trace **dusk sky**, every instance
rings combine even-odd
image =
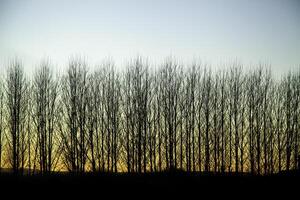
[[[49,57],[57,68],[65,67],[70,56],[79,55],[85,57],[90,65],[100,64],[103,59],[112,58],[118,66],[123,66],[132,58],[139,55],[149,58],[151,62],[160,63],[167,57],[171,55],[185,63],[195,60],[200,60],[215,66],[236,60],[248,66],[264,63],[270,64],[276,73],[282,73],[300,66],[300,0],[258,0],[254,1],[240,0],[224,0],[206,1],[196,0],[174,1],[167,0],[129,1],[96,1],[88,0],[84,1],[58,0],[0,0],[0,66],[2,71],[10,60],[16,57],[22,60],[27,71],[34,69],[41,60]]]

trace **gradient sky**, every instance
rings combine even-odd
[[[171,55],[185,62],[200,59],[215,66],[237,60],[248,66],[252,64],[263,63],[271,64],[275,72],[281,73],[300,65],[300,0],[235,0],[224,0],[212,1],[190,0],[175,1],[165,0],[110,1],[74,0],[0,0],[0,68],[4,68],[10,59],[17,57],[23,60],[26,70],[31,70],[44,58],[49,57],[57,68],[65,66],[70,56],[79,55],[86,57],[91,66],[108,57],[114,59],[117,65],[121,66],[135,56],[140,55],[147,57],[151,60],[159,63],[166,57]]]

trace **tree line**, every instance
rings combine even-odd
[[[164,63],[156,67],[150,67],[148,60],[138,57],[127,64],[125,70],[117,70],[112,62],[105,62],[93,70],[89,70],[85,61],[79,58],[70,59],[67,69],[62,75],[54,75],[50,61],[43,61],[30,78],[24,72],[22,62],[15,60],[10,63],[0,83],[0,168],[11,168],[15,174],[36,173],[48,174],[52,172],[65,170],[76,173],[91,172],[159,172],[167,170],[181,169],[190,172],[249,172],[255,174],[270,174],[285,170],[298,169],[300,160],[299,153],[300,135],[300,70],[290,72],[279,78],[274,78],[269,67],[262,65],[250,70],[245,70],[241,64],[236,63],[223,70],[214,71],[209,67],[200,63],[184,66],[172,59],[166,59]]]

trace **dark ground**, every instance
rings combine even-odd
[[[128,174],[124,173],[112,174],[96,174],[74,175],[63,173],[44,176],[34,175],[36,176],[15,176],[10,173],[2,173],[0,176],[0,198],[4,194],[14,197],[16,196],[29,197],[40,199],[47,197],[54,198],[60,197],[77,198],[82,197],[82,199],[112,199],[110,197],[117,197],[121,198],[130,197],[141,199],[156,199],[159,197],[166,197],[165,199],[176,197],[180,199],[209,199],[206,197],[218,197],[222,199],[227,198],[239,199],[265,197],[268,199],[275,197],[282,197],[282,199],[300,199],[300,172],[284,172],[279,174],[267,176],[252,176],[248,174],[214,174],[175,172],[163,172],[165,173]]]

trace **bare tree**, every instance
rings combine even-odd
[[[120,91],[121,93],[120,84],[120,80],[118,74],[115,73],[114,67],[110,62],[107,66],[107,72],[105,78],[105,85],[106,85],[104,93],[105,107],[106,125],[106,129],[107,136],[106,134],[107,154],[107,169],[113,172],[117,172],[117,168],[119,149],[119,143],[120,125]]]
[[[86,67],[85,63],[77,59],[71,59],[69,63],[69,69],[68,67],[67,75],[63,77],[62,84],[62,97],[61,102],[63,106],[62,114],[65,122],[67,126],[66,127],[62,124],[60,124],[60,129],[61,133],[62,141],[64,145],[64,162],[66,166],[70,171],[75,172],[84,172],[85,170],[87,158],[87,125],[86,121],[87,111],[87,80],[88,76]]]
[[[153,158],[154,146],[153,142],[155,139],[151,133],[152,121],[151,117],[152,85],[152,78],[149,72],[147,62],[144,62],[142,58],[138,57],[130,63],[125,74],[124,81],[123,93],[125,97],[124,100],[123,109],[125,112],[125,118],[126,120],[125,124],[126,143],[127,165],[127,172],[133,171],[142,172],[142,171],[146,172],[150,157],[150,165],[154,164],[153,163]],[[151,152],[148,152],[149,147]]]
[[[294,153],[293,158],[294,162],[294,169],[300,169],[300,164],[299,166],[300,160],[300,154],[299,150],[300,140],[300,115],[299,117],[300,111],[300,75],[299,70],[298,72],[294,74],[293,85],[294,94],[293,97],[294,101],[293,102],[293,108],[294,114],[293,121],[294,137]]]
[[[241,120],[242,108],[241,110],[242,104],[241,100],[242,96],[242,87],[243,82],[242,78],[242,71],[241,67],[238,67],[238,66],[231,69],[231,75],[229,84],[230,90],[230,96],[231,108],[230,112],[233,119],[234,139],[234,145],[235,165],[235,171],[239,173],[240,165],[239,149],[241,142],[242,137],[241,135],[240,128]]]
[[[196,127],[196,91],[196,86],[198,79],[198,74],[196,70],[196,65],[194,65],[190,68],[189,68],[185,78],[185,95],[183,100],[185,109],[184,108],[185,114],[184,112],[185,132],[185,137],[186,143],[185,147],[186,155],[186,170],[189,171],[195,171],[196,169],[196,137],[195,133]]]
[[[25,77],[22,65],[19,61],[15,60],[10,65],[7,71],[6,84],[6,104],[8,112],[8,116],[6,118],[9,129],[8,134],[8,144],[9,158],[10,164],[15,174],[23,173],[25,163],[26,139],[26,129],[25,129],[27,106],[28,101],[27,97],[28,89],[28,83]]]
[[[51,71],[49,61],[44,61],[37,70],[35,74],[33,85],[33,114],[34,130],[37,134],[37,144],[38,161],[41,173],[50,173],[54,168],[55,164],[59,158],[57,143],[56,125],[58,122],[58,82],[54,80],[53,75]]]
[[[101,141],[100,142],[101,134],[101,128],[102,130],[101,123],[102,106],[101,101],[102,97],[101,88],[102,76],[101,72],[98,68],[93,74],[88,77],[88,89],[87,94],[89,98],[87,102],[87,121],[88,141],[88,145],[89,149],[88,156],[87,156],[90,162],[92,171],[95,172],[100,169],[102,165],[101,162],[101,145],[100,147]]]
[[[2,166],[2,162],[3,148],[4,144],[3,139],[4,141],[4,136],[3,136],[5,132],[4,131],[4,126],[5,128],[4,123],[4,97],[3,84],[1,80],[0,85],[0,172],[1,174]]]
[[[72,172],[98,171],[117,172],[122,171],[142,173],[149,171],[154,172],[179,168],[191,172],[197,171],[214,172],[250,172],[254,174],[271,174],[279,171],[296,169],[299,163],[300,99],[300,76],[298,71],[288,73],[278,80],[272,77],[271,70],[264,64],[253,70],[246,71],[238,63],[228,70],[212,72],[210,68],[197,64],[184,68],[171,58],[167,59],[162,65],[153,70],[145,59],[138,57],[129,63],[124,72],[119,72],[111,61],[105,62],[93,72],[89,73],[85,62],[80,59],[71,59],[67,70],[60,81],[54,77],[49,62],[42,62],[31,80],[26,79],[21,63],[15,60],[8,66],[5,83],[0,83],[0,169],[7,166],[12,168],[15,174],[23,174],[24,168],[28,168],[30,173],[38,168],[42,174],[61,169],[66,169]]]
[[[227,100],[228,92],[226,86],[227,75],[226,72],[222,72],[220,80],[220,121],[221,141],[221,145],[220,149],[221,153],[221,172],[224,173],[225,171],[225,167],[226,161],[225,163],[226,157],[226,123],[227,105]]]
[[[204,73],[204,81],[203,79],[204,88],[203,92],[204,92],[204,111],[205,131],[204,139],[205,149],[205,156],[204,169],[206,172],[210,171],[210,156],[211,158],[210,151],[210,143],[211,138],[210,134],[211,124],[210,117],[211,119],[211,107],[212,79],[211,71],[207,71],[206,72],[207,68]]]
[[[178,124],[179,118],[177,114],[179,109],[179,94],[182,82],[180,71],[180,66],[176,63],[170,59],[164,63],[160,73],[161,79],[161,88],[160,88],[162,104],[162,122],[161,126],[162,128],[162,132],[164,136],[165,154],[165,159],[166,169],[172,169],[176,168],[177,164],[177,140]]]

